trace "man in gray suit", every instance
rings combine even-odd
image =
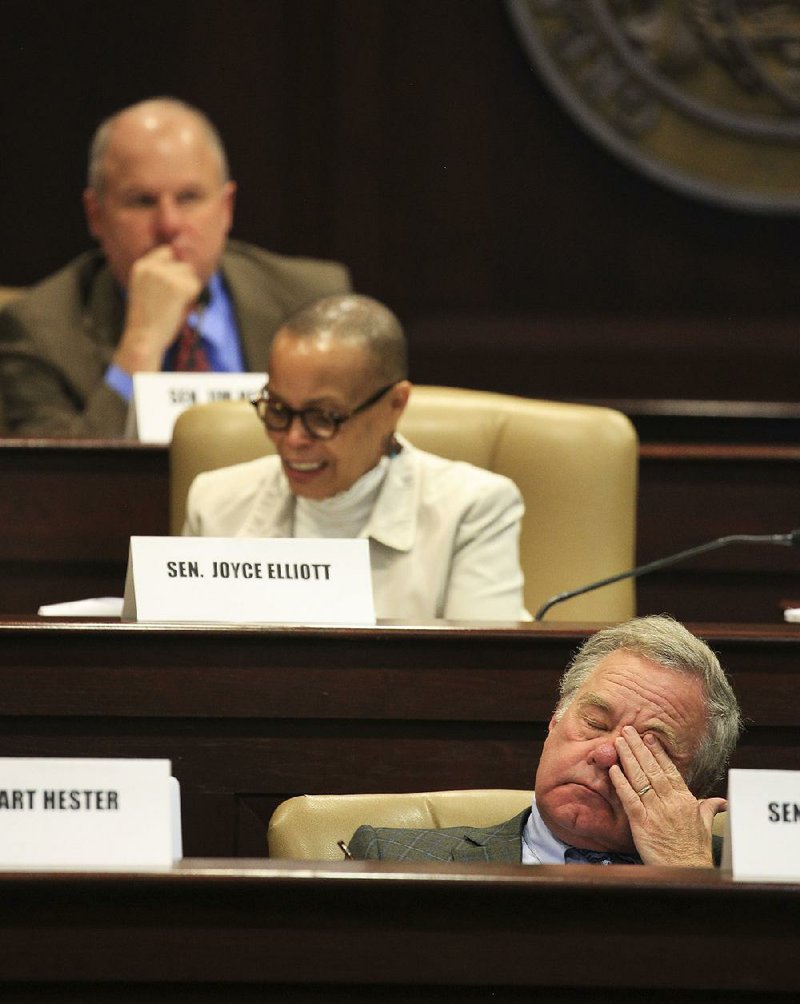
[[[134,373],[191,368],[234,372],[264,369],[270,338],[286,317],[321,296],[350,290],[347,270],[335,263],[280,256],[227,238],[233,218],[235,191],[221,138],[200,111],[170,97],[143,101],[118,113],[99,126],[91,146],[84,206],[90,230],[101,250],[84,254],[16,300],[0,314],[0,385],[9,433],[16,435],[107,438],[123,435]],[[187,355],[179,339],[192,347]]]
[[[533,864],[570,863],[633,863],[709,867],[720,853],[711,835],[713,817],[727,805],[722,798],[708,796],[722,777],[742,726],[735,694],[711,648],[668,616],[638,618],[603,630],[588,639],[562,676],[559,700],[552,716],[536,774],[533,806],[511,820],[487,828],[453,827],[438,830],[359,827],[348,848],[354,857],[438,861],[500,861]]]

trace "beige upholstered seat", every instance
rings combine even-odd
[[[269,823],[267,837],[270,857],[315,860],[342,860],[343,854],[337,844],[338,840],[348,841],[359,825],[366,823],[378,826],[421,828],[441,828],[460,825],[487,826],[511,818],[530,805],[532,792],[528,791],[503,789],[472,789],[464,790],[411,793],[326,795],[304,795],[288,799],[277,807]]]
[[[529,399],[481,391],[416,385],[399,428],[416,446],[451,459],[463,460],[512,478],[519,487],[526,504],[520,547],[527,609],[533,612],[550,596],[627,569],[634,564],[638,445],[635,429],[625,415],[610,409]],[[198,472],[247,460],[274,451],[250,405],[243,401],[199,405],[182,414],[175,425],[171,450],[171,532],[180,533],[184,520],[185,500],[190,483]],[[547,620],[619,621],[634,614],[634,585],[631,579],[565,602],[548,613]]]
[[[442,828],[462,825],[487,826],[510,819],[531,804],[532,791],[513,789],[471,789],[414,793],[324,795],[306,795],[290,798],[278,806],[269,822],[267,839],[270,857],[312,860],[342,860],[343,854],[336,841],[348,841],[359,825],[417,828]],[[720,836],[724,834],[726,813],[715,816],[713,831]]]
[[[24,294],[26,290],[24,287],[0,286],[0,309],[20,296]]]

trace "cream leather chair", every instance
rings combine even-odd
[[[270,857],[312,860],[343,860],[343,853],[337,844],[338,840],[348,841],[358,827],[365,823],[377,826],[420,828],[442,828],[461,825],[487,826],[510,819],[531,804],[532,791],[501,789],[472,789],[414,793],[325,795],[304,795],[291,798],[279,805],[273,814],[268,826],[267,839]]]
[[[348,841],[357,828],[364,823],[376,826],[416,828],[443,828],[462,825],[487,826],[510,819],[531,804],[532,791],[513,789],[471,789],[414,793],[323,795],[304,795],[291,798],[277,806],[268,825],[267,840],[270,857],[306,860],[343,860],[343,852],[336,841]],[[726,813],[721,812],[714,818],[713,833],[724,836]]]
[[[630,568],[634,565],[638,458],[638,440],[628,417],[612,409],[535,400],[483,391],[416,385],[398,429],[418,447],[454,460],[464,460],[511,478],[519,487],[526,504],[520,546],[527,609],[533,613],[548,597]],[[255,458],[274,451],[250,404],[243,400],[195,406],[177,418],[171,449],[171,530],[177,534],[183,527],[186,495],[193,478],[202,471]],[[546,620],[620,621],[634,615],[634,581],[629,580],[587,594],[554,607]]]
[[[26,291],[24,287],[0,286],[0,309],[25,293]]]

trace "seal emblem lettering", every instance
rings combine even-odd
[[[800,3],[774,0],[506,0],[508,12],[537,72],[578,123],[608,149],[656,181],[696,197],[755,212],[800,213]]]

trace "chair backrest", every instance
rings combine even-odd
[[[413,793],[323,795],[304,795],[291,798],[277,806],[268,825],[267,840],[270,857],[306,860],[342,860],[343,854],[336,841],[348,841],[361,824],[409,828],[442,828],[462,825],[487,826],[510,819],[531,804],[532,791],[513,789],[469,789]],[[714,817],[713,833],[724,835],[726,812],[721,812]]]
[[[336,841],[348,841],[359,826],[366,823],[377,826],[420,828],[439,828],[462,825],[487,826],[514,817],[531,803],[532,791],[505,789],[473,789],[414,793],[323,795],[304,795],[291,798],[279,805],[270,819],[267,836],[270,857],[312,860],[342,860],[343,854]]]
[[[7,304],[18,298],[26,292],[25,287],[0,286],[0,310]],[[6,431],[6,425],[3,402],[0,399],[0,435],[4,435]]]
[[[416,385],[398,428],[415,446],[454,460],[464,460],[509,477],[518,485],[526,504],[520,543],[520,557],[525,579],[525,604],[532,613],[551,595],[618,573],[634,565],[639,440],[628,417],[612,409],[522,398],[490,392]],[[184,411],[175,424],[171,449],[171,532],[182,531],[187,490],[197,473],[275,452],[250,405],[242,401],[199,405]],[[619,621],[634,615],[634,581],[628,580],[587,594],[556,606],[547,620]]]
[[[25,287],[0,286],[0,309],[6,305],[24,294],[26,291]]]

